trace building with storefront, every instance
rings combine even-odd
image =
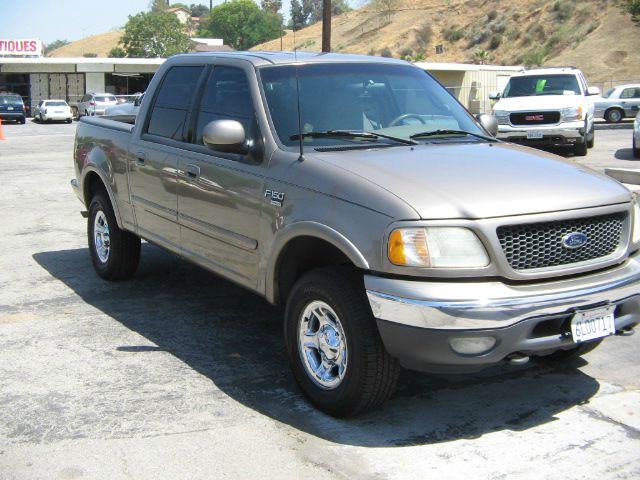
[[[73,107],[86,92],[112,93],[118,95],[130,95],[145,91],[154,73],[165,59],[161,58],[145,59],[119,58],[62,58],[34,57],[30,58],[0,57],[0,91],[10,91],[22,96],[29,115],[40,100],[49,98],[66,99]]]

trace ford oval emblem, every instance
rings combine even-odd
[[[562,238],[562,244],[565,248],[572,249],[576,249],[584,246],[588,242],[588,238],[585,234],[578,232],[573,232],[566,235]]]

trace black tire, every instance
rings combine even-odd
[[[390,356],[385,349],[379,334],[366,297],[361,273],[354,269],[345,267],[337,267],[311,271],[303,276],[294,286],[287,302],[284,333],[290,364],[297,382],[304,393],[316,407],[328,414],[338,417],[357,415],[373,409],[385,402],[394,392],[400,370],[399,362]],[[318,302],[322,302],[333,310],[344,333],[347,361],[344,376],[336,387],[324,388],[311,378],[301,354],[298,340],[299,330],[305,310]],[[318,337],[322,329],[318,327]]]
[[[621,110],[617,108],[611,108],[605,112],[604,119],[605,117],[606,122],[611,123],[617,123],[621,122],[624,117],[624,112]]]
[[[22,117],[19,121],[19,123],[24,125],[26,122],[26,117]]]
[[[636,158],[640,158],[640,148],[637,146],[636,141],[634,136],[633,138],[633,148],[632,146],[633,156]]]
[[[544,358],[552,360],[566,360],[579,357],[588,353],[592,351],[596,348],[602,343],[603,339],[601,339],[585,342],[571,349],[565,350],[559,350],[549,355],[544,357]]]
[[[586,135],[585,137],[580,143],[576,143],[573,148],[574,155],[577,156],[586,156],[587,154],[588,148],[587,144]]]
[[[89,249],[95,271],[101,278],[112,281],[124,280],[130,278],[136,271],[139,263],[141,242],[139,237],[118,227],[114,212],[106,192],[98,192],[91,200],[89,211],[87,228]],[[105,258],[101,259],[94,235],[95,234],[96,216],[101,215],[106,220],[108,242],[105,242],[108,246]]]
[[[71,124],[72,123],[72,119],[70,118],[68,119],[66,119],[66,123],[69,124]]]
[[[588,148],[590,149],[594,147],[595,143],[595,126],[593,123],[592,126],[588,133],[586,137],[586,141],[587,147]]]

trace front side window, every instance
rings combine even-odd
[[[502,96],[504,98],[530,96],[555,95],[581,95],[581,90],[575,75],[562,74],[556,75],[531,75],[512,77],[509,81]]]
[[[262,67],[260,77],[270,116],[280,141],[287,146],[297,146],[299,129],[303,135],[305,144],[316,146],[352,143],[356,141],[374,143],[394,143],[380,136],[385,135],[408,140],[412,135],[439,130],[461,130],[480,135],[484,133],[459,103],[427,73],[420,69],[406,65],[371,63],[319,64]],[[372,136],[355,139],[330,135],[336,131],[371,132]],[[300,121],[298,124],[298,93],[299,98]]]
[[[238,121],[243,125],[248,138],[252,138],[255,124],[255,114],[248,81],[245,73],[241,69],[223,66],[215,67],[205,86],[198,114],[196,130],[195,143],[203,145],[202,133],[206,125],[212,121],[223,119],[230,119]]]
[[[608,90],[601,96],[604,98],[609,98],[614,91],[616,89],[612,88]]]
[[[203,66],[177,66],[170,69],[165,76],[160,87],[150,114],[147,130],[148,134],[176,140],[183,141],[184,129],[190,104],[197,87],[198,82],[204,68]]]

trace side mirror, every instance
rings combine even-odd
[[[214,150],[230,153],[236,153],[243,154],[247,153],[247,149],[245,145],[246,139],[245,129],[241,123],[235,120],[214,120],[205,126],[203,132],[203,141],[206,146]]]
[[[593,86],[587,88],[587,95],[590,96],[597,96],[601,94],[600,89],[597,87]]]
[[[498,132],[498,121],[494,115],[486,114],[480,114],[475,117],[484,128],[491,136],[496,137]]]
[[[489,99],[493,100],[497,100],[500,99],[501,95],[502,94],[498,91],[490,91],[489,94]]]

